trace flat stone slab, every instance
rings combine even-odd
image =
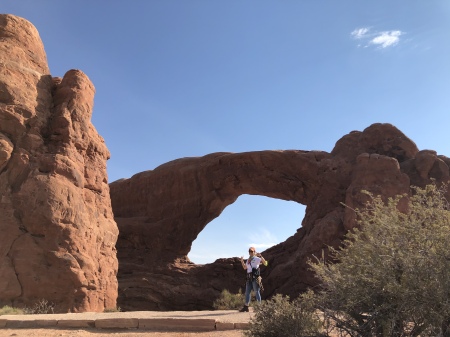
[[[159,318],[154,319],[139,319],[139,329],[159,330],[176,331],[210,331],[215,330],[215,326],[216,322],[214,319],[189,319]]]
[[[58,320],[52,319],[47,320],[39,319],[34,321],[38,327],[56,327],[58,323]]]
[[[227,322],[216,322],[216,330],[231,330],[235,329],[235,323]]]
[[[98,329],[142,329],[158,331],[206,331],[240,329],[248,329],[250,320],[253,315],[252,312],[241,313],[236,310],[217,310],[215,311],[169,311],[165,312],[149,311],[125,312],[99,313],[92,312],[59,314],[15,315],[6,315],[0,316],[0,328],[44,328],[48,327]]]
[[[36,322],[33,320],[24,320],[26,321],[18,320],[8,320],[5,327],[8,328],[14,328],[12,329],[21,328],[33,328],[37,327]]]
[[[91,328],[95,327],[95,320],[87,320],[83,319],[77,320],[71,319],[68,319],[64,320],[58,320],[57,325],[57,327],[72,328]]]
[[[248,330],[250,328],[250,324],[249,322],[245,323],[241,323],[243,322],[239,323],[235,323],[234,325],[235,329],[246,330]]]
[[[101,329],[117,328],[121,329],[138,328],[139,324],[139,319],[135,318],[108,318],[104,319],[100,318],[95,321],[95,327]]]

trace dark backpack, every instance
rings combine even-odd
[[[255,279],[259,276],[260,276],[260,268],[252,268],[252,278]]]

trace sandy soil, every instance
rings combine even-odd
[[[12,329],[0,328],[0,337],[12,337],[10,336],[25,337],[107,337],[111,336],[122,337],[142,337],[146,336],[163,337],[239,337],[243,337],[243,330],[229,330],[221,331],[199,332],[153,332],[153,331],[113,329],[101,330],[94,329],[90,330],[76,329]]]

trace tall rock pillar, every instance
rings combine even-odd
[[[0,15],[0,276],[0,305],[31,306],[43,299],[55,304],[56,312],[102,311],[116,306],[118,265],[115,246],[118,234],[117,226],[113,218],[107,181],[106,164],[109,154],[102,138],[91,123],[91,119],[95,89],[88,77],[79,70],[68,71],[63,78],[51,78],[43,45],[35,26],[24,19],[10,15]]]

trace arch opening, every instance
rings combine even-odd
[[[288,201],[261,196],[243,194],[236,201],[224,209],[220,216],[208,223],[193,242],[188,256],[191,261],[197,264],[204,264],[211,263],[220,258],[225,258],[246,256],[248,247],[255,246],[258,251],[263,251],[285,240],[295,234],[296,230],[300,227],[305,214],[306,206],[293,201]]]

